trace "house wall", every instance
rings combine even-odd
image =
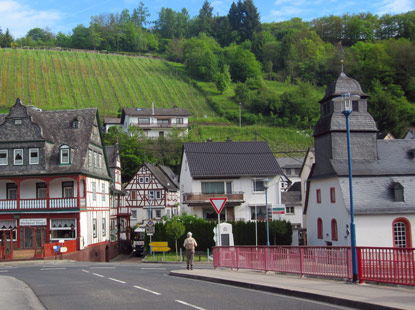
[[[315,246],[323,246],[327,245],[327,242],[331,242],[333,246],[347,246],[349,241],[346,237],[346,225],[349,225],[350,221],[350,215],[346,209],[340,186],[337,178],[328,178],[330,179],[312,180],[310,183],[310,188],[307,213],[307,244]],[[331,225],[332,219],[336,219],[337,223],[338,241],[332,240]],[[317,222],[318,218],[321,218],[323,222],[323,239],[319,239],[317,236]],[[336,202],[332,203],[330,200],[330,188],[335,187],[336,198]],[[319,188],[321,192],[321,203],[317,203],[316,192]]]

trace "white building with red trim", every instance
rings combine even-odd
[[[34,107],[23,105],[18,98],[16,104],[11,108],[9,113],[0,115],[0,246],[4,249],[3,258],[29,258],[33,256],[40,257],[44,256],[44,246],[51,243],[63,241],[73,244],[72,250],[84,250],[99,246],[107,246],[110,239],[110,189],[112,180],[107,163],[105,150],[102,139],[97,109],[68,110],[64,111],[43,111]],[[105,252],[108,260],[109,252],[107,248]]]

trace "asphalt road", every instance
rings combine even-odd
[[[73,263],[51,264],[46,262],[42,264],[24,264],[6,268],[0,266],[0,271],[2,275],[12,276],[23,281],[29,285],[45,307],[50,310],[69,310],[96,309],[102,310],[109,309],[113,310],[130,309],[200,309],[256,309],[305,309],[309,310],[342,309],[346,308],[303,299],[219,284],[189,279],[168,276],[169,270],[184,269],[184,265],[132,263]],[[212,268],[206,265],[196,265],[195,268]]]

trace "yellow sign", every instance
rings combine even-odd
[[[158,246],[154,247],[156,246],[152,246],[152,251],[155,252],[166,252],[170,251],[170,248],[168,247]]]
[[[150,246],[155,247],[168,247],[168,242],[153,242],[149,243]]]

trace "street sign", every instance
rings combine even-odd
[[[168,247],[168,242],[153,242],[149,243],[150,246],[155,247]]]
[[[146,234],[149,235],[153,235],[155,232],[155,226],[146,226]]]
[[[152,251],[155,252],[166,252],[170,251],[170,247],[153,246],[152,246]]]
[[[68,247],[61,247],[60,250],[61,253],[66,253],[68,249],[66,248]]]
[[[152,226],[154,225],[154,223],[152,219],[148,219],[150,220],[147,220],[147,224],[145,225]]]
[[[212,205],[218,214],[221,212],[227,200],[227,198],[210,198],[210,201]]]

